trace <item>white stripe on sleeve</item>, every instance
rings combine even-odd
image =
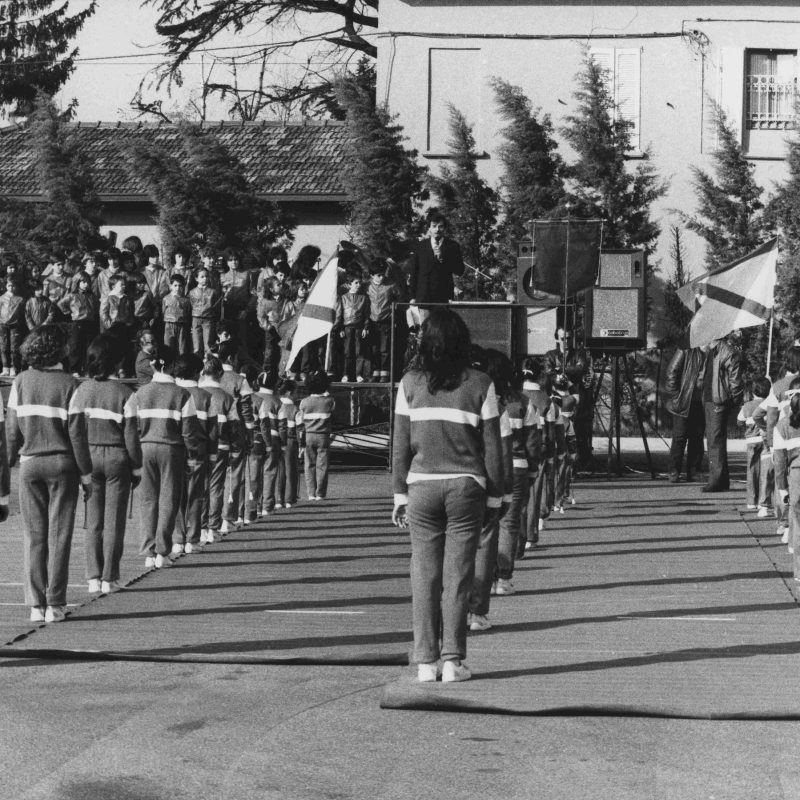
[[[480,418],[483,420],[488,420],[499,416],[499,412],[496,394],[493,386],[491,383],[488,388],[487,394],[481,409]]]
[[[409,411],[403,383],[401,382],[398,388],[396,399],[395,414],[404,415],[408,415]]]
[[[23,404],[16,407],[18,417],[32,417],[36,416],[50,418],[60,419],[66,421],[68,418],[68,412],[66,408],[43,405],[29,404]]]
[[[468,425],[475,427],[479,426],[480,418],[477,414],[453,408],[441,407],[424,407],[420,408],[409,409],[408,414],[412,422],[437,421],[442,421]]]
[[[92,419],[101,419],[115,422],[121,424],[124,418],[123,414],[118,413],[108,409],[91,407],[88,407],[83,410],[86,416]]]
[[[148,409],[138,409],[138,417],[141,419],[171,419],[176,421],[180,421],[182,416],[180,411],[160,408],[156,408]]]

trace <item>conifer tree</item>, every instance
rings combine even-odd
[[[68,125],[68,115],[61,114],[50,97],[40,93],[36,96],[27,125],[42,201],[33,203],[16,203],[5,201],[0,208],[0,235],[19,253],[31,258],[41,260],[53,252],[94,249],[105,241],[99,232],[102,208],[93,186],[90,167],[80,148],[79,133]]]
[[[0,105],[19,115],[26,115],[32,110],[37,92],[52,96],[62,87],[74,69],[74,61],[78,53],[77,49],[70,49],[70,43],[96,9],[96,0],[76,13],[69,14],[69,3],[62,0],[10,0],[0,2]]]
[[[431,193],[437,197],[438,205],[448,220],[452,237],[460,244],[467,269],[459,282],[466,298],[506,300],[506,277],[501,275],[496,263],[497,220],[499,204],[497,193],[478,174],[474,135],[470,126],[461,112],[450,104],[449,109],[450,138],[448,142],[452,165],[443,167],[440,176],[430,175],[428,181]]]
[[[679,344],[692,318],[692,313],[678,297],[676,293],[678,289],[689,281],[684,262],[685,256],[683,241],[683,231],[679,226],[673,225],[670,230],[671,235],[670,252],[673,268],[666,282],[664,297],[664,306],[667,325],[666,334],[658,344],[663,348],[670,348]]]
[[[754,165],[746,159],[734,131],[721,108],[715,107],[715,123],[719,144],[711,157],[714,170],[711,174],[695,166],[691,167],[694,188],[698,201],[698,209],[695,215],[680,214],[686,226],[704,239],[707,245],[706,266],[711,270],[732,262],[757,247],[766,237],[762,198],[763,190],[754,179]]]
[[[416,163],[417,151],[405,149],[403,130],[385,108],[377,105],[372,94],[355,80],[346,77],[337,83],[336,94],[339,104],[345,111],[348,134],[341,180],[348,196],[349,226],[353,240],[371,257],[395,254],[402,243],[411,242],[419,225],[420,205],[427,196],[425,185],[426,170]]]
[[[650,151],[646,150],[643,159],[632,172],[627,167],[626,156],[631,149],[632,123],[619,115],[602,69],[590,53],[586,51],[581,71],[576,75],[577,87],[573,95],[578,103],[575,113],[566,117],[562,134],[577,153],[577,160],[568,167],[567,173],[570,183],[569,200],[573,207],[571,212],[581,218],[599,218],[603,220],[603,244],[604,248],[623,247],[642,247],[651,249],[660,231],[658,223],[651,218],[650,205],[666,192],[667,186],[658,176],[650,160]]]
[[[295,221],[274,204],[261,200],[247,179],[241,164],[224,146],[213,132],[183,121],[176,126],[177,146],[170,149],[147,142],[134,140],[125,149],[128,169],[144,183],[156,206],[163,250],[170,254],[179,243],[197,246],[208,245],[217,250],[232,247],[244,248],[250,252],[261,250],[278,239],[290,239]]]

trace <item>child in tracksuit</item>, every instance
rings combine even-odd
[[[747,451],[746,501],[748,511],[757,510],[758,517],[767,517],[771,511],[772,479],[772,472],[770,468],[771,454],[765,444],[765,432],[761,432],[752,415],[770,393],[771,385],[767,377],[763,376],[753,380],[753,398],[745,403],[738,414],[737,421],[745,427],[745,440]]]
[[[25,599],[31,610],[31,622],[59,622],[65,618],[70,553],[80,480],[86,494],[91,492],[92,461],[85,438],[79,435],[77,415],[67,413],[79,382],[61,369],[67,337],[58,325],[44,325],[27,336],[21,348],[22,359],[30,366],[16,377],[9,396],[6,432],[8,443],[8,460],[11,467],[20,458],[20,507],[24,523],[25,569]]]
[[[100,330],[117,339],[120,347],[121,359],[118,365],[117,371],[118,377],[125,377],[129,363],[132,359],[131,330],[134,323],[132,299],[127,295],[127,280],[122,274],[118,273],[111,277],[109,284],[109,292],[100,302]]]
[[[222,361],[213,356],[206,359],[199,385],[212,396],[208,412],[209,419],[208,466],[208,489],[204,502],[200,543],[213,543],[220,537],[224,500],[225,484],[231,445],[231,431],[240,423],[233,396],[223,389],[220,383],[223,373]]]
[[[185,281],[181,275],[175,274],[170,279],[170,294],[164,297],[162,303],[162,313],[164,325],[164,344],[172,349],[180,356],[186,355],[189,351],[190,329],[192,318],[192,305],[190,299],[184,296]]]
[[[88,589],[90,593],[111,593],[119,590],[120,562],[123,552],[128,503],[132,488],[138,485],[141,475],[141,449],[136,420],[128,403],[134,390],[112,377],[119,357],[117,340],[102,334],[91,341],[86,354],[88,380],[80,384],[72,397],[69,409],[70,419],[74,417],[80,435],[88,445],[92,466],[91,479],[92,491],[88,500],[85,543]]]
[[[301,400],[299,411],[299,422],[302,426],[301,436],[305,442],[305,481],[309,500],[324,500],[327,494],[328,472],[328,463],[333,411],[336,403],[327,393],[329,383],[327,375],[320,370],[309,375],[306,380],[306,385],[310,395]]]
[[[62,311],[71,320],[69,342],[69,369],[76,377],[83,372],[88,346],[97,334],[99,326],[99,300],[92,290],[91,285],[91,280],[88,274],[82,272],[78,274],[75,290],[66,295],[59,304]]]
[[[141,512],[141,554],[145,556],[145,568],[160,568],[171,566],[170,556],[176,519],[180,510],[187,468],[190,473],[198,469],[202,445],[194,398],[187,389],[177,386],[172,375],[174,363],[172,350],[162,345],[153,361],[154,371],[153,381],[138,390],[129,401],[132,414],[136,417],[142,449],[142,473],[140,506]]]
[[[191,306],[191,331],[193,348],[195,352],[201,356],[210,352],[216,340],[216,324],[220,315],[221,301],[221,293],[209,285],[209,272],[203,268],[199,268],[196,273],[197,285],[188,293]]]
[[[384,282],[388,267],[384,259],[375,259],[370,266],[370,282],[367,289],[367,294],[369,301],[369,323],[371,339],[372,381],[388,381],[390,365],[392,341],[392,304],[400,300],[401,294],[399,288],[394,284]]]
[[[245,511],[245,522],[248,524],[256,521],[260,515],[266,515],[275,509],[278,468],[281,457],[281,447],[278,429],[278,412],[281,404],[274,391],[276,381],[263,371],[256,378],[257,391],[253,395],[253,414],[258,423],[254,431],[254,445],[248,460],[248,468],[250,488]]]
[[[780,419],[774,428],[772,454],[775,470],[775,478],[776,488],[782,503],[787,506],[789,527],[788,540],[789,551],[793,556],[793,570],[795,581],[800,581],[800,379],[795,379],[792,384],[787,410],[788,414]]]
[[[344,374],[341,382],[363,382],[366,340],[369,333],[370,311],[370,302],[368,297],[361,292],[362,284],[361,272],[355,271],[348,274],[347,283],[348,291],[337,299],[336,323],[334,329],[343,340],[344,358]]]
[[[220,382],[221,387],[234,398],[238,419],[231,432],[231,445],[228,468],[230,476],[230,490],[227,502],[223,511],[223,521],[220,530],[222,534],[228,533],[232,527],[240,529],[244,522],[244,506],[245,472],[247,457],[252,445],[255,426],[252,402],[252,389],[245,377],[234,368],[237,347],[232,340],[219,344],[219,356],[223,366],[223,372]]]
[[[2,359],[2,376],[15,376],[21,365],[20,349],[25,329],[24,325],[25,301],[19,292],[19,287],[15,278],[9,278],[6,282],[6,291],[0,298],[0,355]]]
[[[202,360],[195,353],[180,357],[176,362],[174,372],[176,385],[187,390],[191,395],[195,403],[200,439],[199,463],[196,469],[187,473],[184,491],[181,500],[181,509],[176,521],[175,534],[173,538],[172,554],[192,553],[199,546],[201,538],[203,505],[206,492],[208,443],[210,434],[212,397],[210,393],[203,388],[199,387],[198,382],[203,365]]]
[[[542,446],[538,472],[531,484],[526,516],[526,538],[525,549],[531,549],[538,541],[540,531],[544,529],[545,520],[549,515],[554,503],[555,487],[556,445],[556,428],[559,414],[559,410],[543,387],[543,383],[546,377],[541,359],[528,357],[523,364],[523,383],[522,390],[538,411]]]
[[[31,281],[31,288],[33,292],[33,296],[28,299],[25,304],[25,322],[28,330],[32,331],[43,325],[52,321],[54,308],[52,304],[48,298],[44,296],[43,282],[37,279]]]
[[[280,505],[286,508],[290,508],[297,503],[298,493],[298,442],[297,419],[299,411],[294,401],[293,396],[296,386],[295,382],[290,379],[284,379],[279,384],[277,389],[280,401],[280,408],[278,414],[278,427],[282,451],[283,469],[279,471],[279,477],[277,491],[277,500]]]
[[[559,418],[563,424],[563,436],[559,436],[559,428],[557,428],[557,438],[558,446],[563,449],[558,459],[554,507],[559,513],[563,513],[565,503],[575,504],[575,500],[571,493],[574,467],[577,451],[577,445],[575,431],[573,425],[573,419],[579,403],[579,396],[565,374],[559,374],[554,379],[554,391],[552,399],[559,409]]]

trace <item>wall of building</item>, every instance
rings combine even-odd
[[[497,155],[503,125],[493,100],[492,79],[497,76],[523,88],[533,103],[551,116],[557,130],[574,108],[575,75],[581,69],[582,47],[638,51],[640,75],[638,94],[641,150],[648,148],[658,173],[669,182],[669,192],[653,209],[662,227],[662,235],[652,261],[667,275],[672,267],[669,253],[670,225],[681,223],[676,209],[691,213],[697,205],[691,183],[691,166],[709,169],[716,140],[711,122],[712,100],[720,102],[752,151],[756,180],[768,191],[785,173],[786,130],[747,132],[743,124],[745,53],[746,49],[800,50],[800,8],[795,2],[686,4],[646,2],[596,3],[580,0],[555,4],[520,0],[512,2],[481,2],[474,0],[382,0],[380,22],[385,36],[379,39],[378,94],[404,127],[410,142],[430,168],[438,171],[447,136],[445,103],[454,102],[473,124],[478,146],[488,156],[479,163],[482,175],[496,185],[503,171]],[[702,242],[688,231],[685,237],[688,268],[693,275],[704,271]],[[566,38],[488,38],[523,34]],[[573,154],[562,140],[561,152],[569,162]],[[639,162],[634,156],[630,161],[632,169]]]

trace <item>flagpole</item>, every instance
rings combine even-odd
[[[769,378],[770,375],[773,337],[774,323],[774,311],[770,315],[767,353],[766,360],[766,373]]]
[[[570,330],[567,320],[568,299],[567,301],[568,281],[569,249],[570,239],[570,205],[568,202],[567,206],[565,259],[564,270],[564,284],[563,288],[564,296],[564,312],[563,327],[565,331]],[[564,362],[564,368],[566,365],[566,351],[561,355]],[[566,336],[565,338],[564,347],[566,347]]]

